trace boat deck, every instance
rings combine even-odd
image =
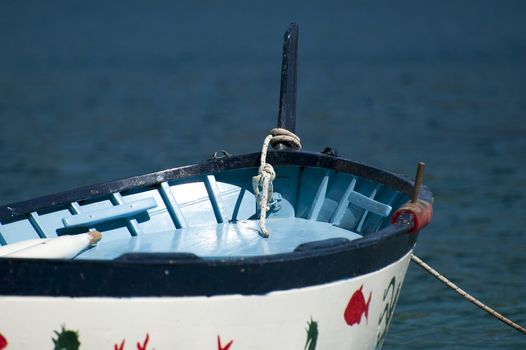
[[[336,238],[344,238],[350,240],[361,238],[361,235],[325,222],[320,222],[298,218],[271,218],[266,222],[271,234],[267,239],[262,239],[258,231],[258,220],[243,220],[236,223],[227,223],[190,227],[181,229],[123,238],[104,242],[104,239],[96,246],[80,254],[76,259],[115,259],[127,253],[191,253],[203,258],[210,257],[233,257],[267,255],[292,252],[300,245],[304,243]]]

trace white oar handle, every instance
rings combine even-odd
[[[31,247],[37,245],[42,244],[48,240],[47,238],[43,239],[40,238],[36,239],[31,239],[9,244],[5,246],[0,247],[0,257],[7,255],[16,251]]]
[[[97,231],[70,236],[68,235],[49,239],[42,243],[18,250],[4,256],[6,257],[13,258],[56,259],[71,259],[78,255],[81,252],[99,241],[102,237],[101,233]]]

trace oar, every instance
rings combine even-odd
[[[39,238],[37,239],[31,239],[9,244],[5,246],[0,247],[0,257],[7,255],[16,251],[31,247],[37,245],[42,244],[49,239],[46,238],[42,239],[43,238]]]
[[[10,258],[24,258],[47,259],[71,259],[86,249],[97,243],[102,237],[101,233],[97,231],[88,232],[88,233],[73,235],[67,235],[49,239],[39,244],[15,251],[4,256]]]
[[[282,128],[294,133],[296,126],[296,107],[297,85],[298,45],[298,38],[299,32],[297,23],[292,22],[284,35],[281,74],[281,80],[279,106],[278,117],[278,128]],[[275,148],[282,149],[293,146],[285,142],[275,144]]]

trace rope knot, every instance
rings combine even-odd
[[[271,164],[266,163],[266,158],[269,145],[274,145],[277,143],[286,143],[297,150],[301,148],[300,138],[293,133],[285,129],[279,128],[274,128],[264,140],[261,153],[260,164],[257,175],[252,178],[252,184],[255,196],[256,196],[256,204],[260,211],[260,226],[263,237],[269,237],[269,232],[266,226],[266,219],[267,211],[270,210],[269,203],[273,196],[273,185],[272,181],[277,177],[274,169]]]
[[[259,168],[259,174],[261,174],[263,176],[268,176],[271,182],[272,181],[275,179],[276,175],[275,171],[272,165],[267,163],[262,165]]]

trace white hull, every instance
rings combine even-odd
[[[226,349],[233,350],[304,349],[306,345],[308,323],[312,320],[316,322],[318,335],[315,349],[374,349],[380,346],[395,304],[410,260],[410,253],[400,260],[378,271],[348,280],[312,287],[276,292],[261,296],[245,296],[237,295],[210,297],[118,298],[15,297],[0,297],[0,306],[3,316],[0,321],[0,333],[8,342],[6,349],[54,349],[53,340],[62,329],[77,331],[80,349],[158,349]],[[349,326],[343,316],[351,297],[361,288],[365,301],[371,296],[367,319],[359,310],[359,321]]]

